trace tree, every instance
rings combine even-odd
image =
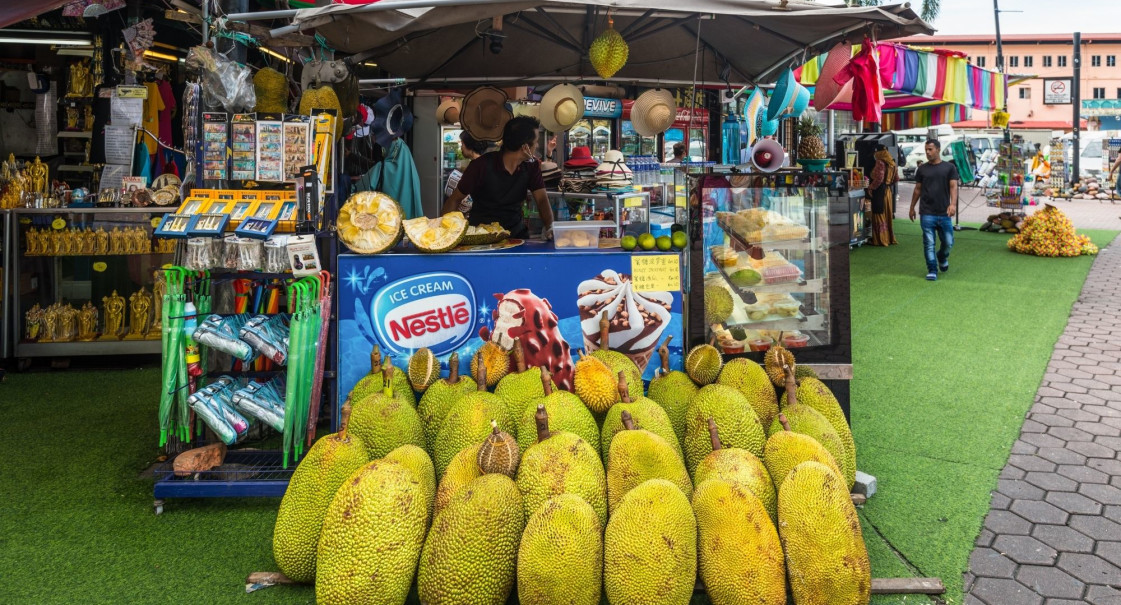
[[[938,16],[940,12],[940,0],[922,0],[922,6],[921,15],[922,19],[928,22],[934,21]],[[876,6],[883,4],[883,0],[848,0],[849,6]]]

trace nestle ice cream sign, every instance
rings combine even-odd
[[[371,314],[378,339],[393,353],[404,353],[427,346],[437,356],[452,352],[468,340],[475,322],[476,301],[473,289],[465,278],[457,274],[445,272],[416,275],[395,281],[379,289],[372,302]]]

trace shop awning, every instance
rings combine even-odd
[[[4,0],[0,5],[0,28],[9,26],[61,7],[72,0]]]
[[[269,11],[229,15],[232,20],[265,19],[293,16],[293,26],[274,30],[274,35],[313,28],[338,50],[353,53],[365,52],[392,76],[451,84],[491,81],[524,82],[589,79],[601,80],[587,61],[586,52],[592,40],[607,27],[608,10],[612,11],[615,27],[629,43],[629,62],[612,80],[620,82],[676,84],[694,81],[720,83],[722,70],[733,85],[775,81],[782,68],[827,49],[839,39],[847,37],[858,41],[875,26],[881,39],[934,31],[906,4],[865,7],[830,7],[794,0],[782,9],[772,0],[700,0],[674,4],[653,0],[578,0],[556,1],[445,0],[383,0],[369,5],[338,5],[295,11]],[[503,15],[501,37],[492,35],[492,17]],[[501,52],[495,55],[490,49],[500,39]]]
[[[1121,99],[1092,99],[1090,100],[1082,100],[1080,115],[1083,117],[1098,117],[1121,116]]]

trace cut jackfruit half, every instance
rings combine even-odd
[[[360,192],[350,196],[338,213],[337,227],[340,240],[355,252],[362,254],[375,254],[383,252],[393,247],[400,241],[403,231],[403,220],[402,211],[398,203],[386,194],[379,192]]]
[[[503,228],[499,222],[493,222],[492,223],[474,226],[469,226],[466,231],[461,243],[467,245],[477,245],[498,243],[510,237],[510,232]]]
[[[403,225],[406,234],[410,241],[422,252],[435,253],[448,251],[458,245],[463,238],[468,227],[466,218],[461,212],[455,211],[437,218],[420,217],[404,221]]]

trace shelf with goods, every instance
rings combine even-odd
[[[1067,160],[1067,153],[1069,149],[1069,144],[1067,140],[1056,137],[1051,139],[1049,159],[1050,167],[1050,174],[1048,186],[1054,189],[1063,190],[1069,186],[1070,178],[1070,169]]]
[[[986,198],[989,206],[997,207],[1006,210],[1022,213],[1025,199],[1025,160],[1023,150],[1023,138],[1019,135],[1015,135],[1010,143],[1000,143],[1000,154],[996,164],[997,177],[995,182],[986,188]]]

